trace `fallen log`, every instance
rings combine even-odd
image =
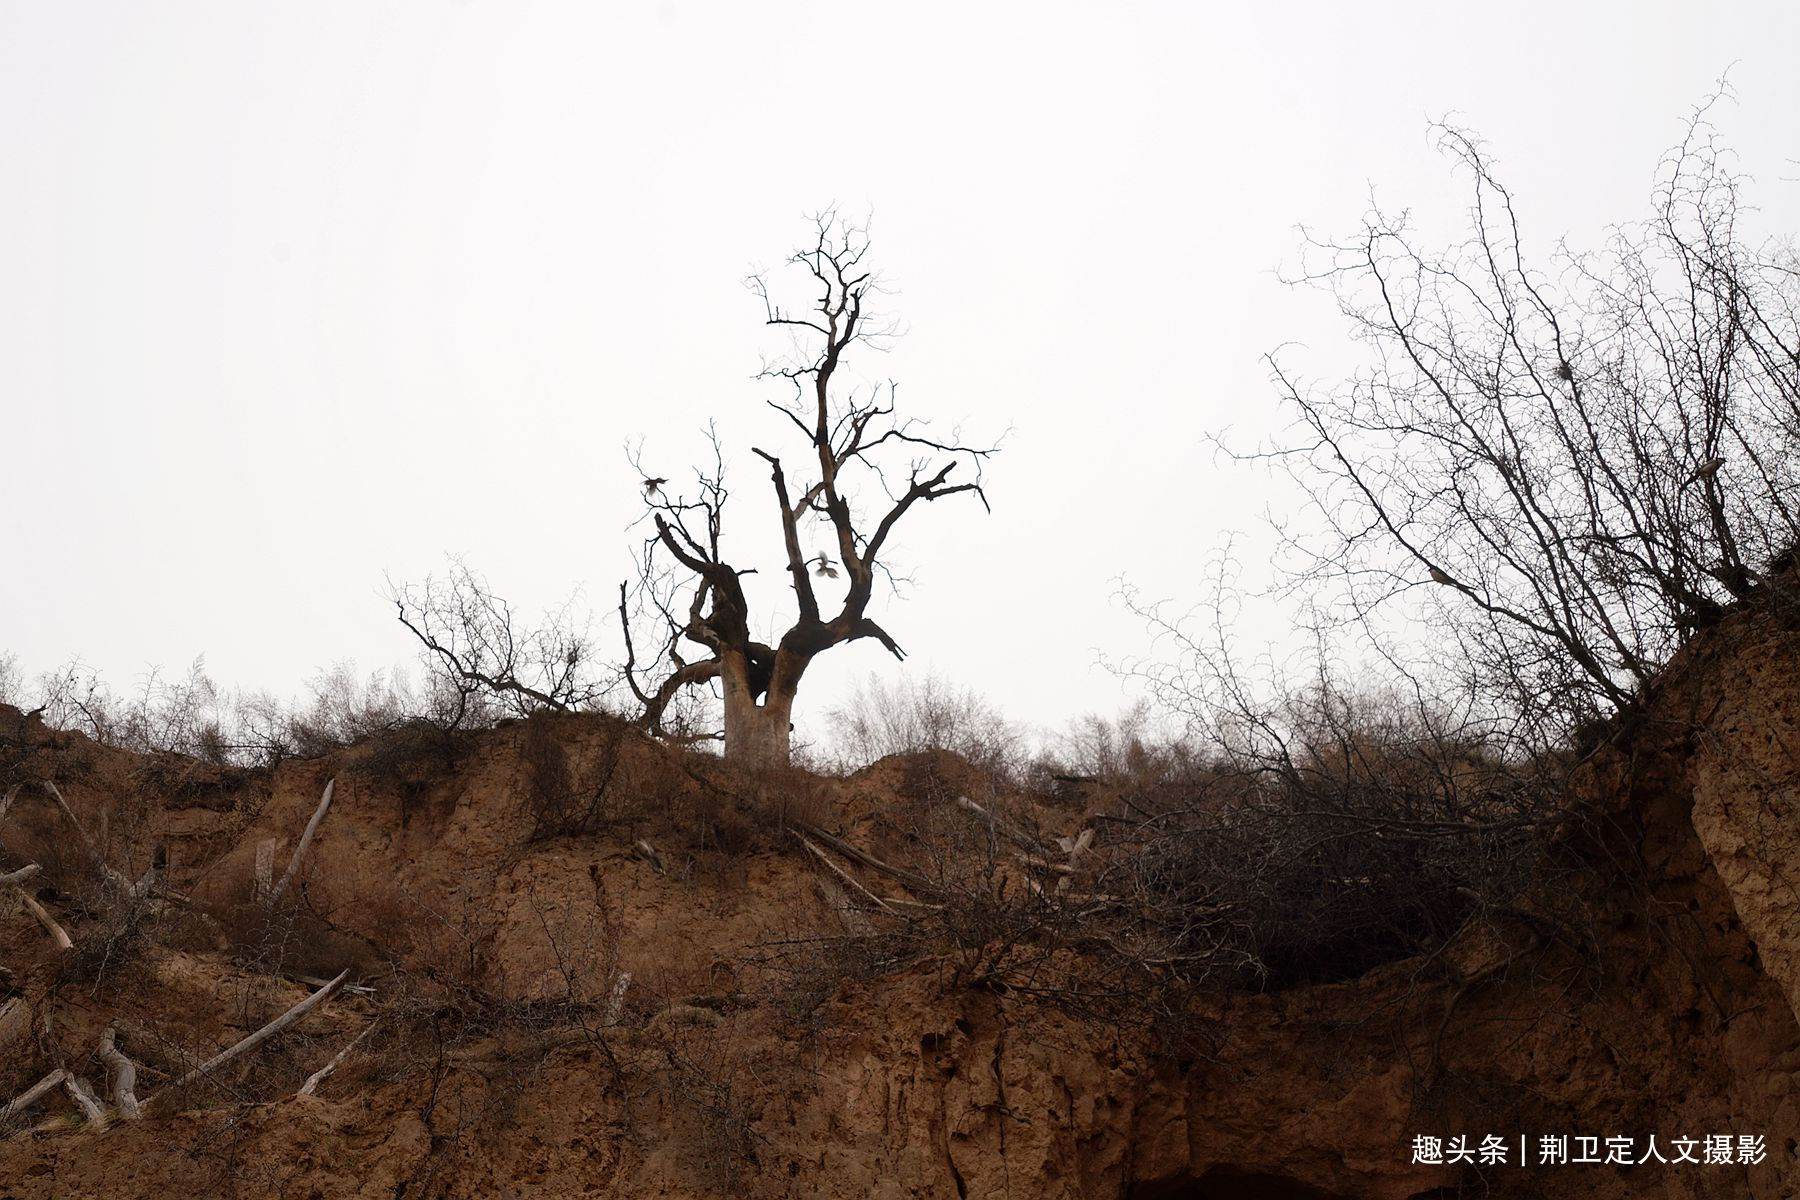
[[[320,988],[328,985],[331,981],[323,978],[300,972],[283,969],[276,973],[282,978],[314,988]],[[375,995],[375,988],[367,985],[346,983],[340,988],[344,992],[357,995],[370,996]]]
[[[30,863],[9,873],[0,873],[0,885],[8,884],[17,885],[21,884],[41,871],[40,865],[36,863]]]
[[[1075,874],[1075,868],[1065,863],[1054,862],[1040,856],[1025,854],[1015,855],[1016,860],[1022,865],[1048,873],[1064,876],[1069,876]]]
[[[21,887],[17,892],[29,912],[33,915],[51,936],[60,950],[67,951],[73,949],[73,941],[66,932],[40,903]]]

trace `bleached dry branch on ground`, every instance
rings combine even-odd
[[[141,1107],[135,1095],[136,1067],[116,1046],[117,1027],[108,1027],[99,1041],[98,1056],[108,1069],[110,1081],[109,1087],[110,1099],[120,1116],[126,1119],[138,1119],[141,1115]]]
[[[309,1011],[329,998],[341,988],[350,972],[346,969],[322,988],[297,1003],[285,1012],[261,1028],[192,1070],[143,1103],[147,1109],[163,1097],[177,1094],[187,1085],[205,1076],[231,1060],[252,1049],[303,1018]]]
[[[78,1076],[72,1073],[67,1073],[63,1080],[64,1089],[87,1118],[89,1124],[103,1124],[107,1118],[106,1108],[99,1100],[90,1087]]]
[[[342,1048],[325,1065],[308,1077],[296,1094],[301,1097],[313,1094],[318,1085],[338,1067],[349,1055],[373,1030],[379,1022],[379,1017],[362,1030],[358,1035]]]
[[[65,951],[73,949],[72,939],[43,906],[23,888],[18,888],[18,895],[27,909],[41,924],[57,944],[59,949]]]
[[[39,872],[41,868],[38,863],[30,863],[11,872],[0,874],[0,885],[18,885],[23,883]]]
[[[331,803],[335,786],[335,777],[325,785],[320,802],[306,827],[282,877],[269,894],[265,906],[272,908],[277,904],[298,871],[304,856]]]
[[[885,900],[865,888],[829,858],[818,846],[796,831],[795,836],[805,848],[840,880],[884,912],[894,913],[892,909]]]
[[[0,1109],[0,1123],[3,1123],[22,1113],[62,1083],[68,1073],[60,1068],[48,1074],[31,1087]]]
[[[849,859],[898,881],[910,889],[928,895],[940,895],[942,891],[927,878],[915,872],[892,865],[814,825],[801,825],[806,834],[815,841]]]

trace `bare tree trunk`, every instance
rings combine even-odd
[[[786,766],[790,761],[792,693],[784,695],[771,691],[759,706],[746,683],[733,681],[733,672],[724,673],[725,758],[754,766]]]

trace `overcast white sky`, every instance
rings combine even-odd
[[[200,653],[219,682],[294,694],[321,667],[349,658],[368,670],[412,657],[382,597],[384,575],[417,581],[457,552],[528,611],[581,589],[602,612],[625,569],[640,497],[622,447],[642,436],[654,472],[679,478],[716,416],[734,454],[739,526],[769,521],[766,474],[746,448],[781,429],[752,373],[780,345],[741,279],[805,237],[804,214],[832,202],[874,215],[875,253],[908,336],[860,372],[899,381],[903,404],[974,435],[1012,430],[989,476],[994,513],[946,502],[906,523],[895,551],[916,586],[880,616],[923,670],[978,688],[1016,719],[1049,725],[1124,702],[1094,657],[1139,648],[1142,632],[1110,599],[1121,573],[1155,595],[1192,595],[1206,554],[1280,495],[1213,461],[1206,434],[1265,426],[1275,406],[1261,355],[1290,341],[1316,373],[1343,365],[1342,327],[1325,298],[1276,281],[1297,260],[1298,226],[1352,230],[1374,196],[1449,229],[1464,194],[1428,138],[1427,121],[1447,114],[1485,137],[1537,243],[1594,243],[1607,223],[1641,214],[1659,155],[1728,67],[1737,99],[1714,113],[1771,230],[1800,230],[1800,3],[1056,4],[239,3],[170,3],[0,3],[0,440],[9,520],[0,567],[0,644],[32,675],[77,655],[124,688],[155,663],[177,671]],[[821,658],[801,694],[802,725],[870,669],[898,669],[870,643]]]

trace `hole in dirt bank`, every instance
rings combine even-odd
[[[1280,1175],[1227,1167],[1213,1167],[1196,1176],[1181,1176],[1136,1185],[1127,1194],[1127,1200],[1348,1200],[1337,1195]]]

